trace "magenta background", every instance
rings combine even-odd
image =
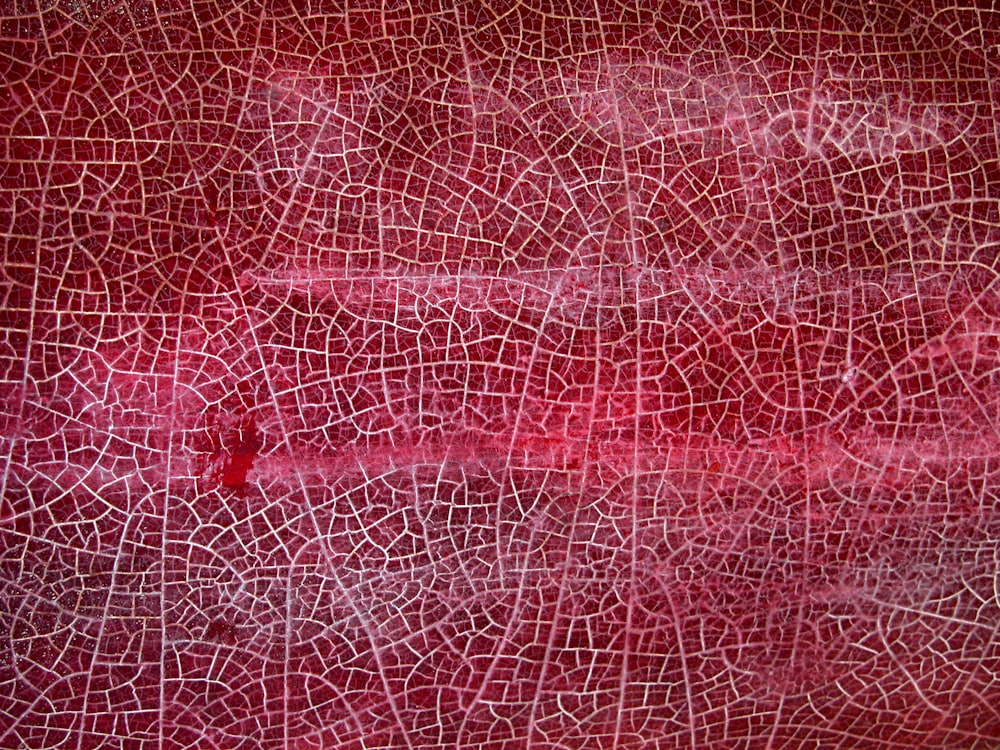
[[[534,5],[422,3],[229,5],[85,1],[6,5],[0,23],[0,217],[4,255],[0,288],[0,748],[373,748],[604,749],[995,748],[1000,746],[1000,514],[997,502],[1000,411],[999,15],[940,3],[711,3]]]

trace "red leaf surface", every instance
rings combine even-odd
[[[3,247],[0,307],[0,748],[643,750],[994,748],[1000,743],[1000,509],[1000,301],[996,268],[1000,239],[1000,18],[995,11],[931,2],[552,4],[475,3],[221,4],[160,0],[7,3],[0,19],[0,211]]]

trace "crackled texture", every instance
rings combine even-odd
[[[316,3],[221,4],[167,0],[6,2],[0,17],[0,214],[3,254],[0,303],[0,748],[606,750],[980,749],[1000,743],[1000,455],[1000,146],[1000,16],[943,2],[701,3]]]

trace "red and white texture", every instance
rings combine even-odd
[[[542,4],[422,2],[216,4],[173,0],[8,2],[0,19],[0,216],[4,257],[0,282],[0,748],[541,750],[997,748],[1000,741],[1000,298],[997,257],[1000,246],[1000,16],[938,2],[750,3]]]

